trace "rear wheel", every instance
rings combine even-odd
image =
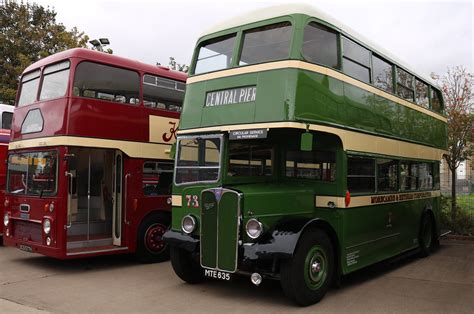
[[[434,227],[432,219],[429,214],[424,214],[421,221],[420,231],[418,240],[420,245],[420,256],[425,257],[429,255],[432,251],[435,244]]]
[[[170,221],[169,215],[162,213],[155,213],[145,218],[140,225],[138,233],[136,257],[142,262],[148,263],[165,261],[169,259],[169,247],[163,239],[163,234],[169,229]]]
[[[191,284],[196,284],[202,282],[204,279],[204,270],[193,257],[192,253],[184,250],[177,247],[171,247],[171,254],[170,252],[172,266],[176,274],[184,281]]]
[[[319,302],[325,295],[330,285],[334,270],[334,254],[330,239],[322,230],[307,230],[302,236],[295,251],[293,258],[283,261],[281,265],[281,285],[284,292],[291,300],[299,305],[306,306]]]

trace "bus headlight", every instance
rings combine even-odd
[[[45,234],[49,234],[51,229],[51,221],[48,219],[44,219],[43,224],[43,230]]]
[[[51,203],[49,206],[49,211],[52,212],[54,211],[54,207],[55,207],[54,203]]]
[[[248,236],[252,239],[256,239],[257,238],[262,234],[263,230],[263,225],[256,219],[253,218],[249,220],[248,221],[246,225],[246,232]]]
[[[191,215],[188,215],[182,218],[181,225],[182,231],[189,235],[191,233],[195,230],[196,226],[196,222],[195,218]]]
[[[7,227],[9,223],[9,217],[8,213],[5,213],[4,216],[4,220],[3,222],[5,227]]]

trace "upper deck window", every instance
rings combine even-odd
[[[43,81],[40,94],[40,100],[45,100],[52,99],[65,96],[68,84],[69,79],[70,61],[65,61],[63,62],[45,67],[43,74]]]
[[[133,71],[115,67],[86,61],[79,64],[76,68],[73,89],[73,95],[81,97],[96,98],[109,101],[132,104],[138,104],[140,80],[138,73]]]
[[[194,74],[198,74],[203,73],[225,69],[230,67],[232,63],[232,57],[235,44],[236,33],[230,35],[224,36],[206,41],[200,45],[199,51],[194,72]]]
[[[415,83],[416,91],[416,96],[415,94],[416,99],[416,103],[421,106],[427,108],[429,107],[428,90],[428,85],[421,81],[417,79],[416,79]]]
[[[239,62],[239,65],[243,65],[252,64],[276,60],[287,59],[289,55],[290,44],[292,36],[292,30],[291,23],[287,22],[274,24],[245,31],[243,35],[243,44]]]
[[[143,99],[145,107],[162,109],[181,112],[185,89],[185,83],[170,79],[146,74],[143,78]]]
[[[4,129],[11,129],[11,128],[13,113],[11,112],[4,111],[2,114],[2,123],[1,128]]]
[[[324,65],[335,68],[339,68],[338,61],[338,37],[337,32],[314,22],[312,22],[306,26],[304,30],[302,51],[304,57],[307,61]]]
[[[345,73],[355,78],[367,83],[370,83],[370,51],[349,39],[343,36],[343,69]]]
[[[18,107],[19,107],[33,103],[36,99],[39,84],[40,76],[40,70],[36,70],[36,71],[26,74],[22,77],[21,84],[21,89],[20,96],[18,102]]]
[[[431,109],[438,112],[442,112],[442,110],[439,93],[438,91],[432,88],[431,89]]]
[[[397,94],[402,98],[409,101],[414,101],[414,76],[409,73],[397,67]]]
[[[373,84],[377,87],[389,92],[393,92],[393,81],[392,66],[393,65],[374,55],[372,56],[373,76]]]

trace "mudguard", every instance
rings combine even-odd
[[[196,239],[189,235],[179,232],[171,230],[169,230],[163,234],[163,240],[168,244],[171,246],[174,246],[185,250],[191,252],[195,252],[198,248],[199,243],[199,239]]]

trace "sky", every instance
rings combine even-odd
[[[77,1],[55,0],[28,0],[54,9],[57,13],[57,21],[63,24],[69,29],[75,26],[86,33],[92,39],[105,37],[110,40],[114,54],[152,64],[158,62],[167,66],[170,56],[174,56],[178,63],[189,64],[196,41],[205,30],[215,24],[259,8],[288,3],[290,1],[274,0],[220,0],[135,0],[87,0]],[[474,0],[385,0],[359,0],[355,1],[343,0],[301,0],[297,2],[309,4],[327,13],[393,54],[418,73],[428,75],[433,72],[442,75],[446,73],[448,67],[463,65],[469,72],[474,73],[473,55],[474,51],[473,29]]]

